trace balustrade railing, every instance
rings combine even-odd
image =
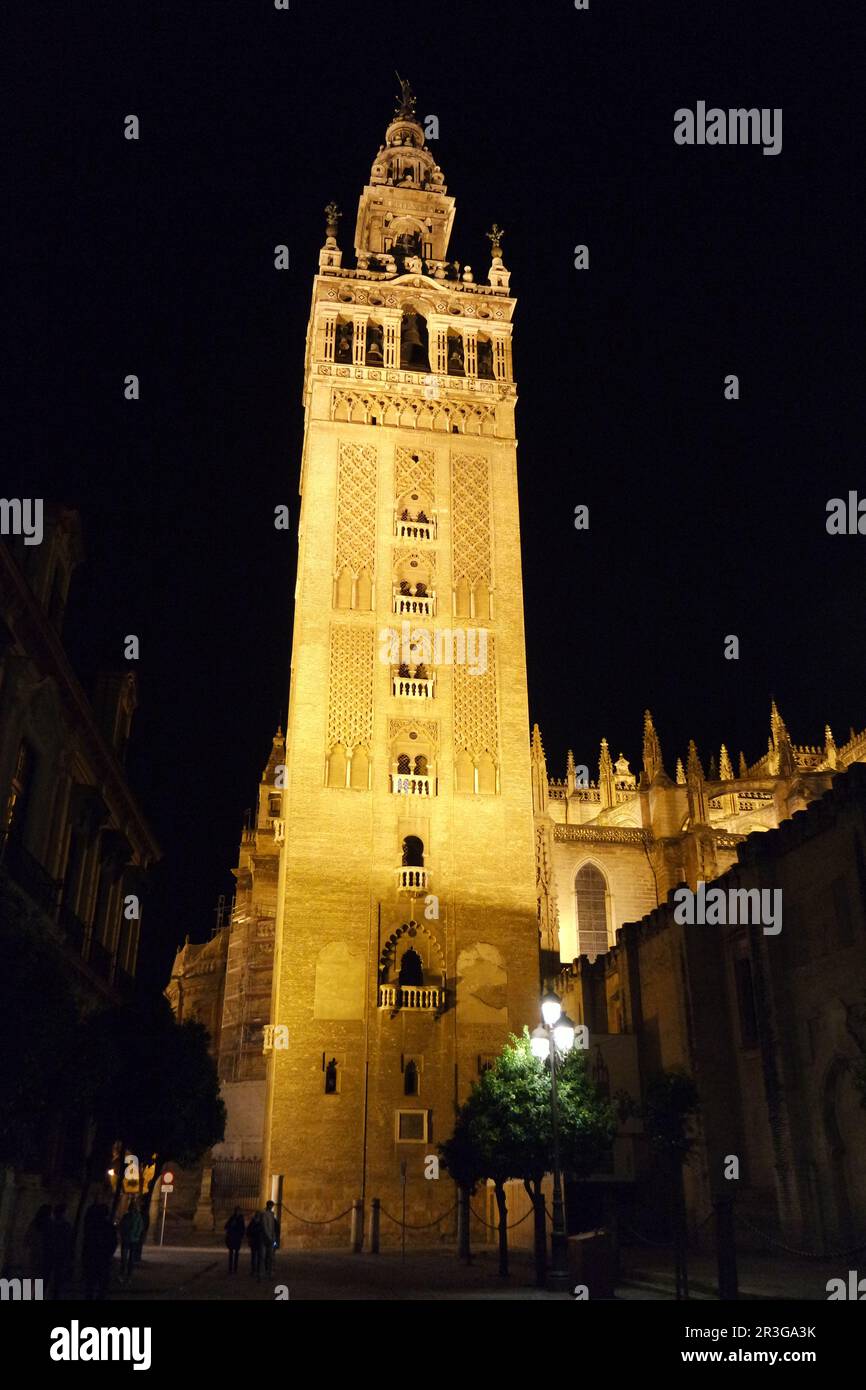
[[[392,984],[379,986],[379,1008],[431,1010],[439,1008],[442,991],[439,986],[414,986]]]

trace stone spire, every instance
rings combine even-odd
[[[280,723],[272,741],[272,746],[265,766],[261,778],[262,783],[274,785],[276,780],[276,767],[285,765],[285,737]]]
[[[538,724],[532,726],[531,745],[531,774],[533,809],[536,813],[546,813],[548,800],[548,778],[545,754]]]
[[[425,131],[416,113],[417,100],[408,82],[398,78],[401,90],[395,111],[372,165],[369,183],[360,198],[354,241],[359,266],[367,267],[371,260],[410,273],[422,272],[422,266],[445,261],[455,213],[454,199],[447,196],[444,175],[426,141]]]
[[[570,748],[567,752],[566,773],[567,794],[570,795],[574,792],[576,781],[576,772],[574,756]]]
[[[676,763],[676,770],[675,775],[677,785],[686,785],[686,777],[682,759],[678,757]]]
[[[825,758],[831,768],[836,769],[838,760],[837,748],[831,728],[827,723],[824,730],[825,746]]]
[[[325,239],[319,253],[319,262],[320,268],[341,268],[342,254],[337,241],[339,219],[343,216],[333,199],[324,209],[326,220]]]
[[[601,804],[603,808],[612,807],[615,803],[614,773],[613,764],[606,738],[602,738],[600,747],[599,770],[599,784],[601,795]]]
[[[740,750],[739,759],[738,775],[742,779],[748,778],[748,767],[744,753]]]
[[[719,762],[719,775],[720,779],[726,781],[733,780],[733,770],[729,754],[725,744],[722,744],[720,749]]]
[[[795,770],[795,761],[792,744],[785,724],[773,699],[771,703],[771,741],[772,759],[775,775],[785,777],[791,777]]]
[[[660,742],[653,723],[651,712],[647,709],[644,713],[643,751],[643,768],[650,783],[656,776],[664,771]]]
[[[686,775],[687,781],[690,817],[693,824],[707,824],[707,810],[705,790],[705,778],[703,768],[693,739],[689,744]]]

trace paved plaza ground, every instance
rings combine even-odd
[[[385,1301],[440,1300],[573,1300],[571,1293],[552,1293],[535,1287],[532,1259],[526,1251],[514,1251],[510,1261],[511,1271],[507,1279],[498,1276],[495,1250],[485,1249],[474,1255],[471,1265],[462,1264],[450,1250],[410,1251],[403,1260],[399,1251],[354,1255],[347,1251],[281,1251],[275,1256],[273,1274],[258,1280],[251,1277],[248,1251],[242,1251],[240,1272],[229,1276],[225,1248],[213,1245],[146,1246],[143,1259],[126,1285],[120,1281],[118,1259],[114,1264],[110,1295],[113,1301],[275,1300],[277,1285],[286,1287],[290,1301],[372,1300]],[[826,1280],[845,1273],[832,1263],[778,1259],[765,1255],[743,1255],[740,1259],[741,1298],[826,1300]],[[674,1292],[671,1260],[668,1251],[624,1250],[623,1277],[617,1285],[616,1298],[623,1301],[672,1300]],[[689,1261],[690,1293],[695,1302],[715,1298],[715,1264],[711,1255],[694,1254]],[[66,1298],[80,1299],[81,1290],[73,1280]]]

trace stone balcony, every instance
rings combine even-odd
[[[398,892],[426,892],[429,880],[429,871],[423,866],[402,866],[397,870],[398,878]]]
[[[397,588],[393,592],[393,612],[400,615],[421,616],[433,616],[435,612],[435,593],[423,595],[401,593]]]
[[[395,518],[395,537],[402,540],[421,541],[433,541],[436,537],[436,524],[435,520],[420,521],[407,519]]]
[[[391,790],[393,794],[429,797],[435,793],[435,783],[429,774],[420,774],[404,773],[394,770],[391,774]]]
[[[415,698],[429,699],[433,697],[434,691],[434,677],[422,678],[392,675],[392,695],[399,698]]]
[[[379,985],[379,1009],[407,1009],[433,1011],[440,1007],[442,989],[438,986],[411,986],[395,984]]]

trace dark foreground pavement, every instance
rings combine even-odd
[[[512,1253],[508,1278],[498,1276],[495,1250],[479,1250],[468,1267],[447,1250],[410,1251],[403,1260],[399,1251],[356,1255],[343,1251],[279,1251],[275,1257],[273,1273],[258,1280],[251,1277],[248,1251],[242,1251],[240,1272],[229,1276],[225,1248],[211,1244],[206,1246],[149,1246],[128,1284],[119,1279],[119,1260],[114,1261],[110,1294],[111,1301],[272,1301],[280,1297],[295,1301],[530,1300],[571,1300],[572,1293],[558,1294],[536,1288],[531,1257],[523,1250]],[[766,1255],[742,1255],[740,1261],[740,1289],[743,1300],[767,1299],[826,1300],[826,1280],[841,1273],[834,1265],[812,1261],[782,1261]],[[670,1259],[666,1252],[623,1251],[624,1276],[617,1288],[618,1301],[673,1300],[674,1289]],[[696,1301],[715,1299],[715,1266],[711,1255],[693,1255],[689,1264],[691,1298]],[[78,1299],[82,1293],[74,1281],[67,1291],[67,1298]]]

